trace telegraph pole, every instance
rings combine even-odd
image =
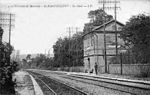
[[[107,57],[106,44],[106,33],[105,29],[106,25],[105,27],[106,19],[106,17],[104,17],[104,52],[105,58],[104,56],[105,62],[105,72],[106,74],[108,70],[107,69]],[[105,13],[105,2],[106,4],[105,0],[103,0],[103,10]]]
[[[11,22],[12,14],[8,15],[10,16],[9,25],[9,46],[11,46]],[[10,49],[9,52],[9,62],[10,64],[11,55],[10,57],[11,53],[11,48],[8,49]]]
[[[115,7],[114,11],[115,23],[115,35],[116,47],[116,59],[118,56],[118,46],[117,33],[117,28],[116,24],[117,14],[116,10],[117,12],[117,6],[116,5],[117,1],[115,0],[115,4],[114,9]]]
[[[101,2],[103,6],[102,8],[105,13],[105,11],[106,9],[111,10],[109,9],[114,9],[114,13],[115,23],[115,35],[116,49],[116,57],[118,53],[118,50],[117,45],[118,47],[117,40],[117,34],[116,21],[117,13],[116,15],[116,10],[117,8],[116,3],[120,3],[115,0],[114,1],[110,0],[100,0],[98,1],[99,5]],[[106,25],[105,27],[106,20],[106,16],[104,19],[104,31],[103,29],[104,33],[104,53],[105,67],[105,73],[109,72],[108,71],[108,70],[107,67],[108,69],[107,60],[107,52],[106,39],[106,30],[105,32]],[[106,4],[112,4],[110,3],[114,3],[115,6],[113,7],[106,7]]]
[[[76,51],[77,55],[76,62],[78,65],[78,57],[79,59],[78,54],[78,46],[76,46]],[[79,31],[77,30],[80,28],[76,27],[76,33],[77,35]],[[76,37],[76,42],[78,42],[78,39]]]
[[[9,46],[9,64],[10,62],[10,58],[11,50],[10,45],[11,47],[11,35],[12,25],[13,27],[12,21],[15,20],[11,18],[15,15],[11,13],[0,13],[0,27],[4,28],[4,31],[7,27],[8,28],[9,36],[9,42],[8,40]]]
[[[78,51],[79,51],[77,47],[77,45],[75,49],[76,50],[71,50],[71,39],[72,31],[74,34],[74,31],[77,35],[78,33],[80,28],[78,27],[68,27],[67,29],[69,30],[67,31],[69,34],[69,55],[71,55],[71,51],[75,51],[77,56],[75,60],[75,63],[79,62],[78,61],[78,55],[79,57]],[[78,41],[77,38],[75,38],[76,40],[75,39],[76,43]],[[71,59],[69,57],[69,62],[71,62]],[[74,63],[73,61],[73,68],[75,64]]]
[[[71,34],[72,30],[71,32],[71,27],[68,27],[68,31],[67,31],[69,34],[69,64],[71,64],[71,58],[70,60],[71,52],[70,48],[71,46]]]
[[[11,42],[11,18],[12,14],[8,15],[10,16],[9,25],[9,46]]]

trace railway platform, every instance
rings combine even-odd
[[[117,74],[119,75],[115,74],[107,74],[109,73],[97,74],[98,75],[91,73],[85,73],[79,72],[81,73],[77,72],[79,73],[73,72],[64,72],[68,74],[72,74],[85,75],[95,77],[108,78],[119,80],[125,80],[129,81],[133,81],[137,82],[135,81],[141,82],[145,82],[150,84],[150,77],[144,77],[146,78],[142,77],[138,77],[126,75],[121,75]]]
[[[15,86],[16,95],[44,95],[40,87],[32,76],[28,73],[24,71],[19,71],[15,73],[14,72],[13,79],[15,82],[16,80],[16,88]]]

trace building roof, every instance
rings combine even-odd
[[[93,31],[97,30],[104,27],[104,26],[108,26],[107,25],[112,23],[115,22],[115,20],[113,19],[109,21],[99,26],[98,26],[91,30]],[[120,22],[116,20],[117,25],[118,24],[122,26],[123,26],[125,25]]]
[[[110,24],[115,22],[115,20],[113,19],[99,26],[96,26],[96,27],[92,29],[92,31],[87,33],[82,36],[84,36],[91,33],[95,31],[97,31],[105,26],[105,27]],[[120,26],[124,26],[125,25],[120,22],[116,20],[116,23],[120,25]]]

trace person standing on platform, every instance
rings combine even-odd
[[[95,61],[95,67],[94,65],[95,69],[95,73],[97,76],[98,72],[97,69],[98,69],[98,65]]]

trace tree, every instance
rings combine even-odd
[[[90,18],[90,22],[85,24],[84,27],[84,33],[87,33],[91,31],[94,27],[104,24],[104,23],[109,21],[113,19],[113,16],[112,15],[108,15],[106,12],[101,9],[96,9],[98,10],[93,10],[88,13],[88,18]]]
[[[125,42],[125,46],[129,48],[127,49],[131,49],[136,61],[136,62],[145,63],[146,63],[150,62],[150,16],[147,16],[143,14],[142,14],[135,16],[131,17],[129,21],[128,21],[123,29],[123,31],[121,32],[120,36],[124,41]]]
[[[23,59],[23,62],[25,66],[23,67],[30,68],[36,68],[49,69],[53,67],[54,61],[53,63],[53,58],[49,58],[47,57],[43,54],[38,54],[35,58],[31,58],[30,60],[29,56],[30,58],[30,54],[26,56],[28,57],[25,59]],[[29,57],[30,61],[28,63],[27,60]]]
[[[96,9],[98,10],[93,10],[88,13],[88,17],[89,17],[94,26],[98,26],[103,24],[104,23],[113,19],[113,17],[112,16],[107,14],[106,12],[101,9]]]
[[[17,63],[15,62],[10,62],[10,55],[13,49],[13,48],[10,44],[6,43],[3,43],[2,40],[3,30],[0,26],[0,85],[1,91],[0,89],[0,94],[4,94],[8,93],[6,94],[8,95],[9,92],[9,95],[12,93],[15,93],[14,86],[15,84],[12,80],[12,74],[16,71]]]
[[[53,46],[53,49],[54,51],[53,52],[54,52],[54,62],[55,62],[55,65],[54,65],[55,67],[60,67],[62,63],[62,60],[64,55],[63,53],[64,53],[65,49],[62,49],[62,43],[63,43],[63,39],[62,38],[59,38]],[[66,49],[67,49],[67,48]]]
[[[26,60],[31,60],[31,54],[29,54],[26,56]]]
[[[53,44],[54,54],[54,62],[55,62],[54,66],[56,67],[60,67],[69,66],[67,67],[74,66],[82,66],[83,64],[83,59],[82,61],[83,55],[83,45],[82,36],[82,32],[74,34],[72,38],[68,38],[66,37],[62,39],[63,38],[59,38],[55,44],[54,46]]]

